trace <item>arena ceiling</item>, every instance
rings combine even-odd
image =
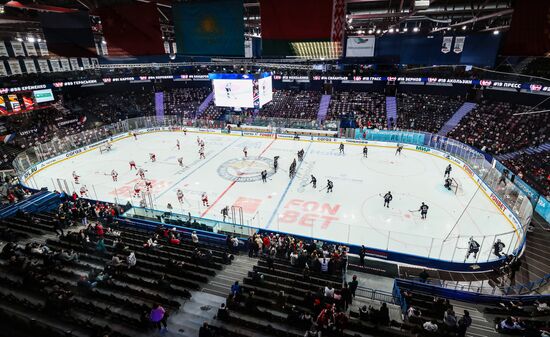
[[[400,32],[412,30],[426,32],[453,30],[485,31],[490,30],[506,30],[510,24],[514,0],[357,0],[347,0],[347,31],[351,34],[383,33],[396,31]],[[4,1],[3,13],[0,17],[0,34],[8,32],[23,31],[27,33],[40,30],[39,24],[33,12],[37,10],[75,9],[80,10],[88,10],[93,15],[97,8],[110,5],[135,2],[151,2],[156,3],[162,21],[164,33],[169,36],[173,30],[171,29],[172,21],[171,6],[183,0],[25,0],[17,1]],[[244,0],[246,34],[252,36],[261,36],[260,13],[260,0]]]

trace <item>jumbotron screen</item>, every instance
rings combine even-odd
[[[209,74],[212,84],[214,95],[214,106],[238,108],[260,108],[265,104],[271,101],[273,97],[272,88],[272,80],[271,73],[253,74],[216,74]]]

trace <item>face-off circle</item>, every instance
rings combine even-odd
[[[273,160],[267,158],[262,157],[258,158],[240,158],[227,161],[220,165],[217,171],[219,176],[231,181],[238,180],[241,182],[252,182],[261,180],[261,172],[265,170],[267,173],[267,177],[271,176],[275,173],[273,169]]]

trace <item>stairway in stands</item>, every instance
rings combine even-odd
[[[386,105],[387,125],[388,129],[392,128],[391,127],[392,120],[394,125],[398,124],[397,123],[397,102],[396,97],[392,96],[387,96],[386,99]]]
[[[212,100],[213,100],[214,94],[215,93],[211,92],[200,105],[197,109],[197,116],[201,115],[206,109],[209,105]]]
[[[331,99],[331,95],[322,95],[320,102],[320,103],[317,116],[317,121],[320,123],[324,121],[328,112],[328,111],[330,104]]]
[[[548,142],[536,147],[530,147],[509,153],[495,156],[496,159],[500,161],[508,160],[513,159],[518,156],[524,153],[532,155],[533,154],[541,153],[543,152],[550,151],[550,142]]]
[[[440,135],[445,136],[459,124],[461,120],[477,106],[477,104],[469,102],[465,102],[453,115],[450,119],[446,122],[438,133]]]
[[[248,276],[248,271],[252,270],[253,266],[257,264],[257,259],[253,258],[250,258],[244,254],[239,255],[235,255],[235,259],[233,260],[231,265],[225,266],[223,270],[217,273],[215,278],[210,279],[208,283],[202,288],[203,292],[223,297],[224,299],[229,294],[231,287],[235,281],[241,281]]]

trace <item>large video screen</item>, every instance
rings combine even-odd
[[[273,98],[272,80],[272,76],[267,76],[269,77],[260,78],[258,81],[259,99],[260,107],[262,107],[267,103],[271,102]]]
[[[213,79],[212,84],[214,91],[214,101],[216,106],[227,107],[235,107],[252,108],[254,107],[253,98],[253,79]]]

